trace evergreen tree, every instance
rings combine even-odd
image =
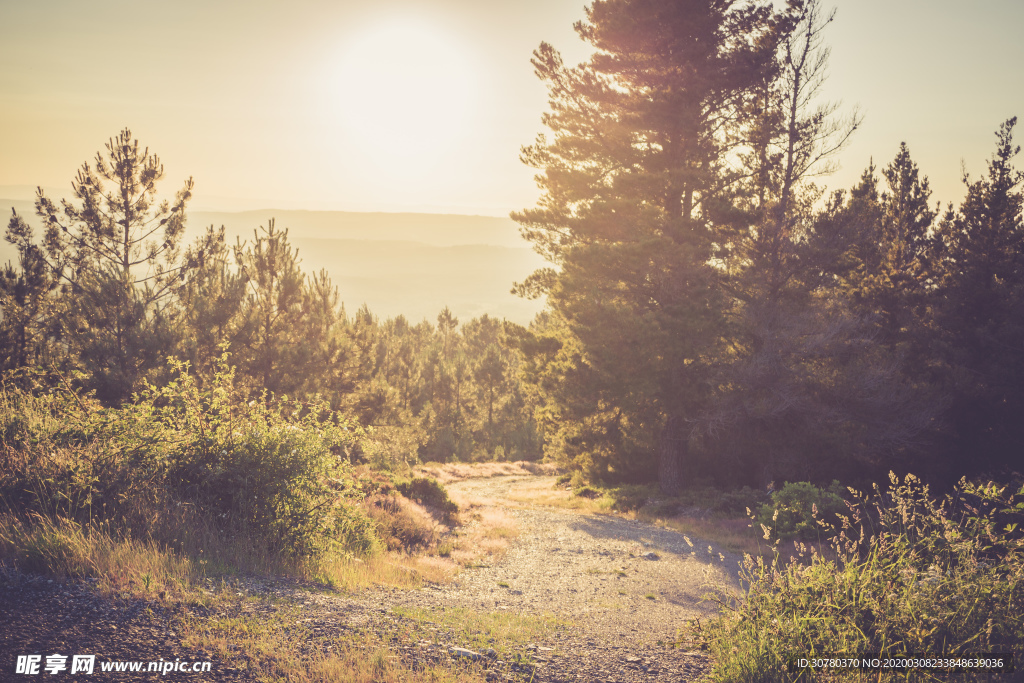
[[[39,246],[33,243],[32,229],[21,217],[13,212],[5,236],[6,240],[15,246],[18,252],[18,269],[9,263],[0,273],[0,371],[41,364],[57,352],[50,343],[59,331],[51,311],[55,302],[50,298],[57,286]]]
[[[178,312],[176,331],[177,340],[176,355],[190,364],[200,379],[213,376],[217,361],[225,348],[236,349],[249,340],[242,315],[242,305],[247,293],[247,281],[241,272],[232,265],[231,254],[225,242],[225,228],[215,230],[210,226],[204,239],[206,248],[195,261],[194,267],[184,285],[177,289],[174,304]]]
[[[298,255],[287,239],[288,230],[278,231],[272,218],[267,225],[254,232],[254,243],[247,244],[239,240],[234,249],[235,257],[249,290],[242,304],[242,314],[246,340],[237,348],[245,375],[256,381],[255,391],[265,390],[277,395],[295,393],[302,385],[300,357],[305,277],[299,266]]]
[[[1024,174],[1013,167],[1013,159],[1021,148],[1013,144],[1013,130],[1017,118],[1011,118],[998,129],[996,153],[989,162],[987,175],[973,182],[966,176],[967,195],[959,211],[948,215],[940,227],[942,280],[939,285],[938,324],[943,359],[948,369],[946,382],[954,397],[950,414],[956,441],[954,453],[959,460],[954,472],[1011,469],[1019,466],[1019,448],[1024,438],[1024,423],[1020,419],[1024,406],[1024,282]]]
[[[338,407],[342,398],[356,389],[358,352],[346,329],[343,307],[339,307],[339,296],[326,271],[322,270],[304,282],[304,310],[300,343],[301,359],[296,370],[303,379],[302,392],[306,395],[320,394],[329,397],[334,407]]]
[[[722,240],[715,230],[712,207],[738,179],[725,160],[740,145],[733,126],[763,71],[769,68],[776,50],[764,48],[783,21],[768,5],[706,0],[597,0],[587,11],[587,21],[576,24],[577,33],[596,50],[588,63],[566,68],[554,48],[543,43],[532,60],[539,76],[549,84],[551,110],[543,119],[555,135],[523,150],[523,161],[541,170],[537,180],[544,192],[539,207],[514,214],[526,238],[561,271],[541,270],[517,289],[526,295],[547,288],[550,303],[581,343],[593,408],[606,416],[604,430],[611,440],[621,439],[621,429],[646,431],[651,422],[661,422],[659,483],[670,494],[681,487],[688,440],[686,424],[707,398],[708,359],[719,354],[724,333],[724,301],[712,261]]]
[[[183,255],[180,248],[185,222],[185,209],[194,184],[190,178],[177,194],[173,205],[166,201],[156,204],[157,184],[165,175],[158,157],[141,148],[127,128],[106,144],[106,153],[97,153],[94,165],[85,162],[71,185],[80,206],[63,199],[59,207],[38,189],[35,210],[45,223],[41,252],[54,278],[61,282],[64,308],[53,313],[64,328],[62,335],[101,399],[114,404],[129,396],[146,370],[162,364],[162,357],[168,350],[168,326],[173,309],[163,310],[169,296],[202,254],[201,244]]]
[[[496,425],[494,417],[497,402],[506,389],[509,369],[508,347],[503,342],[503,328],[502,323],[486,315],[467,323],[464,329],[468,351],[472,360],[472,378],[476,386],[476,397],[479,405],[486,406],[486,424],[485,428],[487,451],[493,452]]]
[[[886,186],[880,194],[875,188],[865,187],[853,194],[845,216],[845,230],[855,238],[852,242],[858,253],[859,268],[845,276],[859,313],[876,316],[884,342],[893,347],[908,340],[917,324],[914,318],[917,310],[921,306],[932,276],[928,264],[932,249],[931,234],[937,212],[929,207],[930,191],[927,177],[922,179],[905,143],[901,143],[897,157],[881,172]]]

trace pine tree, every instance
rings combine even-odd
[[[319,394],[330,397],[336,409],[344,396],[354,391],[356,384],[358,353],[351,338],[347,333],[344,317],[344,310],[339,305],[339,296],[326,271],[322,270],[305,281],[303,293],[303,320],[301,325],[300,358],[296,371],[302,378],[302,392],[307,395]]]
[[[53,277],[61,283],[64,308],[53,313],[64,328],[62,334],[100,398],[113,404],[127,398],[145,372],[162,364],[162,357],[168,350],[168,327],[173,310],[162,310],[172,292],[184,281],[187,272],[203,254],[202,244],[182,255],[181,242],[185,224],[185,209],[194,185],[190,178],[177,194],[173,204],[166,201],[156,204],[157,184],[165,175],[158,157],[141,148],[127,128],[106,144],[106,153],[97,153],[94,164],[84,163],[71,186],[79,205],[63,199],[59,208],[40,188],[37,192],[36,213],[45,221],[41,252]]]
[[[939,286],[937,331],[947,372],[946,379],[954,397],[950,415],[957,442],[954,450],[961,461],[957,470],[979,471],[1016,468],[1019,463],[1019,446],[1024,438],[1021,417],[1024,404],[1024,277],[1024,173],[1014,168],[1013,159],[1021,148],[1013,144],[1013,130],[1017,118],[1010,118],[997,131],[997,146],[986,176],[973,182],[966,176],[967,195],[959,211],[949,215],[940,225],[939,236],[943,247],[941,265],[943,276]]]
[[[605,415],[603,431],[613,440],[624,438],[621,430],[647,431],[652,420],[661,422],[659,483],[670,494],[681,487],[687,447],[686,424],[706,398],[709,359],[719,353],[724,331],[724,302],[713,261],[721,240],[712,221],[712,208],[738,179],[725,160],[740,144],[732,127],[761,74],[774,59],[774,48],[765,49],[782,20],[769,6],[726,1],[598,0],[587,11],[587,21],[577,23],[576,32],[596,50],[590,61],[574,68],[565,66],[553,47],[543,43],[532,60],[540,78],[549,84],[551,110],[543,121],[555,134],[523,149],[523,161],[542,171],[536,178],[544,193],[537,208],[513,214],[527,239],[560,270],[540,270],[516,289],[525,295],[547,291],[549,302],[582,344],[593,412]]]
[[[176,355],[190,364],[200,378],[211,377],[225,346],[229,349],[236,349],[248,339],[242,312],[242,305],[248,290],[247,280],[234,265],[225,240],[225,228],[215,230],[210,226],[204,239],[206,248],[197,259],[188,279],[176,292],[174,305],[178,313],[175,329],[177,340]]]
[[[920,322],[916,318],[933,275],[929,266],[930,255],[933,250],[931,235],[937,212],[928,205],[931,193],[927,177],[921,178],[917,164],[912,160],[907,145],[902,142],[896,157],[881,173],[886,185],[881,192],[865,187],[861,192],[860,206],[855,206],[859,196],[854,192],[845,216],[845,231],[854,237],[860,268],[847,274],[845,278],[856,301],[858,313],[876,317],[883,341],[892,348],[902,344],[904,351]]]
[[[18,252],[18,269],[9,263],[0,273],[0,369],[7,370],[41,364],[58,352],[51,343],[59,330],[51,311],[55,305],[51,297],[57,286],[39,246],[33,243],[32,229],[21,217],[13,212],[5,236],[6,240],[15,246]]]
[[[242,315],[248,339],[238,349],[245,374],[256,381],[255,391],[265,390],[276,395],[293,394],[302,386],[301,365],[299,358],[301,326],[303,315],[305,277],[299,266],[298,254],[287,240],[288,230],[278,231],[274,219],[270,219],[267,226],[254,231],[254,243],[247,244],[239,240],[234,249],[236,261],[239,265],[249,290],[242,306]]]

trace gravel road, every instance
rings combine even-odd
[[[488,566],[465,569],[448,585],[430,585],[419,590],[375,589],[348,595],[306,588],[286,581],[237,577],[231,590],[257,600],[238,599],[239,618],[268,618],[284,605],[292,605],[298,624],[309,631],[311,648],[357,629],[379,634],[414,668],[420,663],[459,660],[460,652],[450,648],[467,646],[466,636],[452,620],[452,608],[490,614],[553,615],[558,626],[549,635],[514,652],[504,646],[502,657],[483,658],[473,664],[491,682],[587,681],[613,683],[696,681],[712,664],[704,653],[673,645],[678,630],[688,619],[709,617],[715,607],[701,599],[709,590],[737,591],[738,558],[693,537],[690,546],[681,533],[612,515],[591,515],[530,503],[524,492],[552,491],[555,477],[503,476],[449,483],[452,496],[503,511],[515,519],[519,533],[501,559]],[[112,659],[150,659],[177,657],[214,660],[215,675],[188,677],[194,681],[256,681],[259,675],[245,663],[221,661],[215,654],[184,647],[173,626],[181,609],[203,619],[204,610],[180,605],[170,609],[158,601],[101,598],[83,581],[60,582],[8,572],[0,576],[0,680],[9,680],[15,653],[98,652]],[[117,681],[152,680],[119,674]]]
[[[692,681],[708,670],[710,662],[703,653],[672,646],[679,628],[690,618],[707,618],[716,608],[701,598],[711,590],[738,591],[738,557],[697,538],[688,539],[674,531],[612,515],[589,515],[555,508],[521,503],[520,488],[554,488],[555,477],[502,476],[485,479],[471,479],[447,485],[452,496],[506,509],[518,522],[519,534],[501,560],[489,566],[464,570],[451,584],[414,591],[391,591],[381,601],[387,605],[431,609],[458,607],[483,611],[506,610],[523,614],[554,614],[569,624],[546,642],[537,643],[530,653],[538,666],[533,681]]]

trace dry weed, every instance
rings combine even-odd
[[[428,476],[438,480],[442,485],[471,478],[485,478],[509,475],[555,475],[558,471],[558,467],[552,463],[540,463],[529,461],[510,462],[466,463],[435,463],[429,462],[414,468],[414,472],[422,476]]]

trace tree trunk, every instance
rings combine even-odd
[[[683,434],[683,422],[680,417],[673,415],[668,418],[661,435],[659,471],[659,487],[662,495],[673,496],[678,495],[682,488],[683,481],[682,472],[682,461],[686,445],[686,440]]]

